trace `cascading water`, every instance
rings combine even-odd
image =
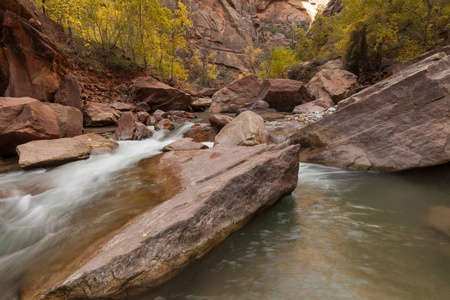
[[[121,141],[118,149],[112,154],[94,156],[86,160],[71,163],[49,170],[42,169],[4,174],[0,174],[0,299],[14,299],[18,294],[23,278],[36,271],[52,267],[47,263],[58,253],[67,253],[92,239],[93,240],[108,231],[115,229],[146,208],[149,204],[141,199],[133,200],[143,187],[137,186],[131,178],[123,178],[122,171],[136,165],[141,159],[158,154],[164,146],[180,138],[193,124],[187,123],[171,132],[165,130],[155,131],[152,138],[140,141]]]
[[[450,239],[424,226],[420,221],[429,205],[450,205],[450,165],[435,169],[393,174],[353,171],[301,163],[298,186],[292,195],[284,198],[273,208],[258,216],[246,226],[231,236],[199,262],[159,289],[132,299],[390,299],[450,299]],[[49,276],[62,268],[69,268],[72,257],[76,257],[98,239],[119,228],[134,216],[158,204],[147,191],[151,185],[138,180],[133,171],[141,159],[155,155],[167,144],[182,137],[192,124],[187,124],[172,132],[155,132],[151,139],[135,142],[121,142],[117,152],[72,163],[49,170],[26,171],[0,175],[0,300],[17,299],[22,284],[39,279],[38,287],[46,283],[42,271]]]

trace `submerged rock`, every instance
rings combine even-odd
[[[387,79],[340,102],[336,113],[302,129],[290,137],[292,142],[302,144],[301,161],[319,163],[338,167],[394,171],[443,164],[450,161],[450,57],[444,53],[439,53],[424,60]]]
[[[298,146],[282,145],[209,149],[193,151],[172,151],[143,161],[137,168],[137,180],[146,181],[156,169],[165,177],[161,182],[176,181],[178,193],[163,203],[131,220],[113,236],[99,243],[88,253],[83,253],[84,259],[75,269],[54,275],[54,282],[46,282],[45,287],[24,286],[21,299],[100,299],[123,298],[158,286],[178,273],[186,266],[199,258],[249,221],[255,214],[272,205],[283,196],[289,194],[296,187],[298,172]]]
[[[224,127],[215,138],[214,147],[245,146],[254,146],[260,144],[270,144],[270,135],[264,124],[264,119],[256,113],[249,111],[245,111]]]

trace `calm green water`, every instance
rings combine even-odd
[[[140,296],[135,299],[450,299],[450,238],[424,226],[422,221],[430,205],[450,205],[450,166],[397,174],[350,171],[301,163],[298,187],[291,196],[285,198],[273,208],[260,215],[244,228],[234,234],[199,262],[153,293]]]

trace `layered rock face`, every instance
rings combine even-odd
[[[292,142],[302,144],[301,161],[319,163],[338,167],[393,171],[444,164],[450,161],[450,56],[443,52],[429,57],[397,74],[340,102],[336,113],[302,129],[291,137]]]
[[[217,52],[216,63],[242,72],[246,69],[245,62],[245,50],[247,46],[270,44],[278,46],[281,44],[288,45],[291,40],[290,32],[292,24],[307,28],[314,17],[318,5],[322,4],[326,5],[328,0],[311,1],[307,0],[230,0],[182,0],[192,8],[194,28],[195,32],[193,41],[203,53]],[[170,8],[174,9],[178,0],[170,0],[163,3]]]
[[[35,289],[25,286],[21,295],[21,299],[119,299],[147,290],[163,283],[180,271],[189,263],[198,259],[233,232],[243,226],[250,218],[263,209],[274,204],[281,197],[290,193],[296,187],[298,172],[298,146],[279,145],[210,149],[191,151],[173,151],[142,161],[135,171],[136,179],[146,183],[156,170],[162,178],[161,184],[173,183],[173,189],[179,192],[174,196],[169,196],[168,200],[130,221],[111,238],[100,243],[84,256],[85,260],[75,269],[63,274],[54,274],[58,283],[47,282]]]
[[[28,2],[21,0],[1,0],[0,6],[0,96],[13,97],[32,97],[41,101],[50,101],[58,90],[62,77],[62,70],[60,69],[63,59],[58,52],[56,47],[47,35],[42,32],[42,21],[49,31],[59,32],[59,28],[44,17],[40,16],[38,12],[32,9]]]

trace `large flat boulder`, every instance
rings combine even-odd
[[[396,171],[442,164],[450,161],[450,57],[444,53],[438,53],[371,87],[340,102],[336,113],[302,129],[290,137],[292,142],[302,144],[301,161],[312,162],[341,167],[390,171]]]
[[[262,84],[261,89],[257,97],[257,101],[264,101],[269,104],[269,107],[281,112],[292,112],[295,107],[301,104],[309,102],[315,99],[310,94],[303,83],[304,82],[287,79],[266,79]]]
[[[151,112],[160,109],[164,111],[173,110],[189,110],[191,102],[193,101],[192,97],[180,90],[167,85],[151,77],[142,77],[137,79],[136,80],[131,89],[132,96],[135,102],[138,103],[145,102],[149,107]]]
[[[251,111],[245,111],[232,121],[224,126],[215,138],[214,147],[247,146],[253,146],[261,144],[270,144],[270,135],[264,124],[264,119],[259,115]]]
[[[306,87],[311,94],[317,99],[322,98],[329,98],[336,104],[340,101],[354,94],[356,89],[357,81],[357,76],[352,73],[345,70],[333,69],[323,69],[316,74],[308,83]]]
[[[25,144],[20,145],[16,148],[19,155],[19,167],[26,169],[40,167],[45,167],[56,166],[82,159],[88,158],[92,150],[81,141],[74,138],[61,138],[63,139],[33,141]]]
[[[15,148],[19,145],[30,141],[44,139],[54,139],[60,137],[60,130],[57,116],[53,109],[40,102],[32,98],[16,98],[0,97],[0,155],[15,155]]]
[[[261,80],[257,78],[257,76],[253,74],[249,74],[229,84],[225,87],[215,93],[212,97],[212,102],[210,107],[207,111],[214,113],[218,113],[227,109],[233,107],[234,113],[238,108],[245,107],[250,107],[256,100],[259,91],[261,87]]]
[[[60,135],[61,138],[68,137],[72,137],[83,134],[83,116],[82,112],[78,109],[71,106],[67,106],[55,103],[46,103],[46,105],[50,107],[56,114],[61,134]]]
[[[156,169],[161,177],[161,184],[173,183],[171,191],[177,191],[174,196],[170,196],[165,202],[129,221],[111,237],[101,241],[87,253],[83,253],[83,259],[72,257],[67,259],[79,261],[75,269],[65,270],[58,274],[52,273],[52,279],[34,287],[30,285],[23,288],[21,299],[114,299],[123,298],[158,286],[181,271],[190,263],[197,260],[232,233],[240,228],[259,212],[272,205],[283,196],[289,194],[296,187],[298,172],[298,146],[281,145],[226,148],[168,152],[143,161],[134,169],[135,178],[145,183],[152,179]]]

